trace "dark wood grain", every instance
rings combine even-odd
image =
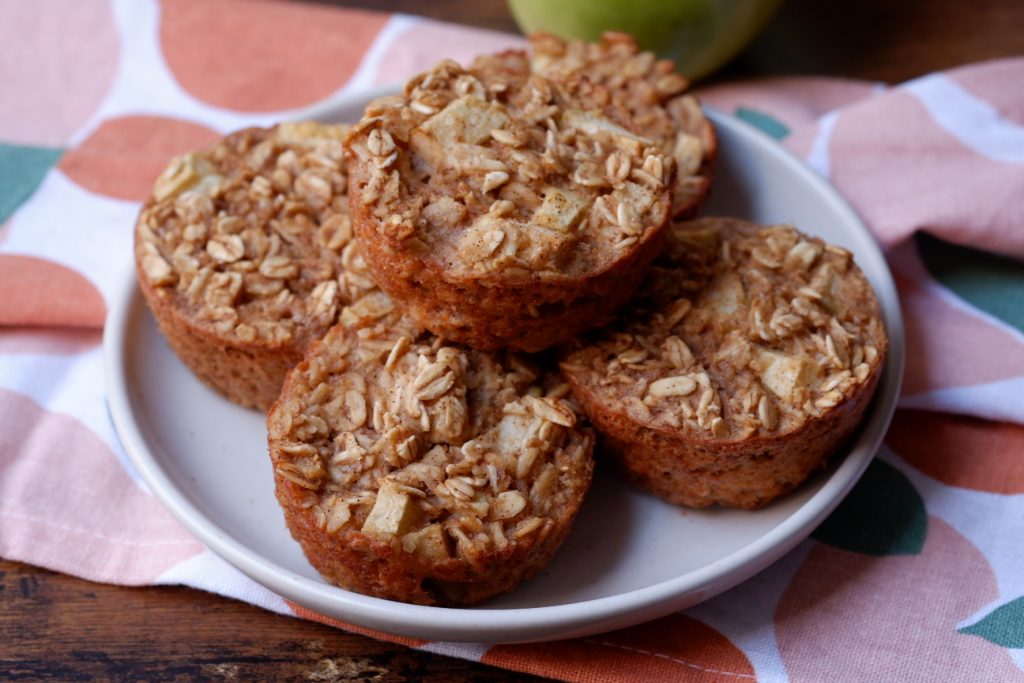
[[[855,2],[822,2],[818,0],[788,0],[773,21],[718,78],[789,74],[826,75],[896,83],[935,71],[993,58],[1024,55],[1024,3],[1014,0],[859,0]]]
[[[16,563],[0,561],[0,680],[134,680],[479,681],[522,681],[530,678],[485,666],[411,650],[313,623],[279,616],[235,601],[184,588],[126,588],[100,585]],[[1017,0],[870,0],[825,3],[818,0],[789,0],[769,27],[715,79],[786,74],[814,74],[897,82],[937,70],[987,58],[1024,55],[1024,3]],[[405,12],[499,30],[516,30],[502,0],[334,0],[332,4]]]
[[[270,613],[250,605],[190,589],[175,587],[128,588],[97,584],[18,563],[0,560],[0,681],[50,680],[181,681],[375,681],[386,683],[405,681],[432,681],[506,683],[512,681],[541,680],[466,661],[430,655],[314,623]]]

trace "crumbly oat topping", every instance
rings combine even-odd
[[[154,184],[153,201],[144,208],[137,225],[137,248],[142,274],[158,289],[174,293],[189,316],[213,326],[219,334],[245,342],[288,343],[317,338],[342,315],[354,316],[346,307],[368,294],[379,294],[353,241],[348,208],[346,160],[341,142],[349,127],[304,122],[281,124],[270,130],[248,129],[229,136],[205,150],[175,158]],[[391,302],[362,305],[382,315],[390,311]]]
[[[633,419],[656,428],[688,431],[704,439],[728,441],[787,433],[843,403],[880,367],[886,339],[873,292],[848,251],[803,234],[788,225],[759,226],[733,219],[709,218],[672,225],[669,253],[654,265],[642,292],[618,325],[597,334],[588,344],[568,354],[562,367],[592,390],[620,403]]]
[[[676,161],[677,174],[673,192],[673,216],[690,209],[706,193],[710,180],[710,164],[717,146],[713,128],[705,116],[696,97],[688,93],[689,82],[678,72],[670,60],[658,60],[652,52],[643,52],[632,37],[624,33],[606,32],[600,42],[566,41],[550,34],[538,33],[530,37],[532,52],[530,65],[533,72],[566,84],[573,94],[591,106],[608,112],[618,124],[629,127],[656,142]]]
[[[374,101],[347,141],[366,178],[353,192],[356,202],[367,208],[381,236],[438,264],[450,273],[476,275],[497,271],[508,276],[544,273],[557,277],[590,273],[617,259],[663,225],[676,162],[656,145],[570,96],[562,86],[530,72],[523,56],[517,68],[506,68],[509,55],[467,70],[448,60],[409,82],[403,95]]]
[[[458,347],[428,335],[415,339],[378,325],[354,332],[337,326],[293,374],[291,384],[270,416],[270,442],[277,476],[309,491],[304,502],[320,529],[329,534],[358,530],[430,561],[463,560],[473,565],[488,555],[518,542],[537,542],[553,529],[559,508],[577,503],[590,482],[590,432],[577,425],[577,414],[565,384],[554,384],[521,355],[488,353]]]

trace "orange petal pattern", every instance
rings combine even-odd
[[[218,134],[205,126],[181,120],[152,116],[130,116],[107,120],[77,148],[69,151],[60,160],[58,168],[77,184],[90,191],[120,199],[143,201],[149,197],[154,180],[174,156],[205,146],[218,138]]]
[[[592,683],[618,683],[622,681],[690,681],[732,683],[755,680],[755,672],[749,660],[728,638],[706,624],[681,614],[675,614],[638,626],[587,638],[556,642],[492,647],[481,659],[484,663],[565,680]]]
[[[45,325],[75,327],[102,327],[106,312],[105,304],[102,296],[92,283],[80,274],[62,265],[43,259],[28,256],[0,254],[0,317],[0,325]]]
[[[177,0],[162,3],[161,39],[164,55],[177,80],[188,92],[210,104],[240,111],[267,111],[307,106],[325,98],[348,81],[389,16],[383,14],[349,10],[342,13],[326,7],[262,0],[238,1]]]
[[[992,422],[972,417],[912,410],[898,411],[886,438],[887,444],[905,460],[922,472],[949,485],[975,490],[1004,494],[1024,494],[1024,426],[1007,423]]]
[[[1024,349],[1013,334],[988,323],[983,319],[954,306],[920,286],[914,281],[898,273],[894,274],[906,326],[907,350],[902,391],[906,396],[933,390],[976,385],[1024,375]],[[970,362],[949,362],[949,359],[965,359],[964,339],[970,339]]]

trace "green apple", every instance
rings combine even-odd
[[[622,31],[634,35],[642,46],[676,62],[679,71],[691,79],[701,78],[727,62],[760,30],[781,4],[781,0],[509,0],[509,6],[523,32],[545,31],[567,38],[578,38],[595,42],[605,30]]]

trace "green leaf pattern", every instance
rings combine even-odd
[[[893,466],[877,458],[870,465],[856,486],[833,513],[812,535],[815,539],[841,549],[873,556],[902,555],[915,555],[921,553],[927,534],[927,513],[921,496],[907,477]]]
[[[1024,263],[1014,259],[967,247],[953,244],[920,232],[916,237],[918,249],[928,271],[936,280],[969,303],[1019,329],[1024,332]]]
[[[736,117],[752,125],[768,135],[778,140],[784,139],[790,134],[790,130],[787,126],[777,119],[763,112],[744,107],[738,107],[734,113]]]
[[[30,197],[42,181],[46,174],[57,162],[63,153],[63,149],[23,146],[0,143],[0,223],[6,221],[23,202]]]
[[[1020,597],[997,608],[974,624],[959,629],[960,633],[982,637],[988,641],[1006,648],[1011,648],[1015,649],[1024,648],[1024,597]]]

